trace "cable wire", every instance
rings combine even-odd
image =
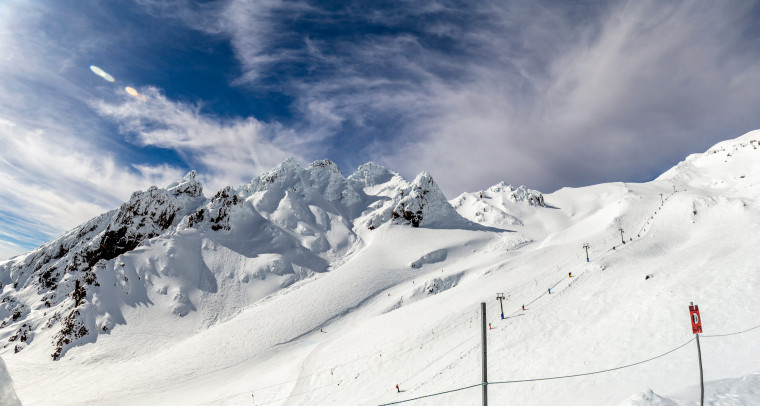
[[[667,355],[685,346],[695,340],[694,337],[683,344],[662,354],[656,356],[645,360],[613,368],[585,373],[550,377],[515,380],[499,381],[488,382],[489,385],[515,383],[550,380],[569,378],[604,373],[626,368],[645,363]]]
[[[701,337],[706,338],[712,338],[729,336],[741,334],[755,329],[760,328],[760,325],[758,325],[742,331],[732,333],[722,334],[705,335],[701,335]]]
[[[381,404],[380,406],[384,406],[397,404],[404,403],[429,397],[437,396],[458,391],[469,389],[475,387],[482,386],[482,382],[477,384],[468,386],[437,393],[430,394],[417,397],[399,401]]]
[[[227,399],[245,394],[249,392],[259,392],[262,390],[280,386],[290,383],[300,381],[306,378],[334,371],[338,368],[341,368],[372,357],[378,356],[382,357],[382,352],[402,344],[408,344],[408,340],[404,340],[384,347],[379,348],[365,355],[328,368],[321,369],[305,375],[301,375],[295,378],[259,387],[229,395],[225,397],[216,399],[211,402]],[[438,336],[455,329],[464,324],[474,319],[472,315],[467,318],[438,331]],[[415,350],[415,347],[404,350],[397,356],[391,356],[392,359]],[[437,340],[437,336],[433,332],[433,338],[428,340],[428,342]],[[418,334],[417,341],[428,333]],[[462,346],[463,342],[456,346]],[[368,369],[360,371],[363,372]]]
[[[447,355],[453,351],[459,348],[463,345],[468,343],[472,344],[472,341],[477,337],[468,337],[468,338],[451,347],[445,352],[437,356],[437,358],[434,362],[441,360]],[[401,382],[408,385],[410,382],[414,382],[422,373],[421,372],[414,374]],[[480,339],[478,336],[478,341],[475,345],[471,345],[466,351],[470,351],[470,348],[478,345]]]

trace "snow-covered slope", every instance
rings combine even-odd
[[[7,406],[22,406],[15,392],[12,379],[8,372],[7,368],[3,360],[0,358],[0,405]]]
[[[707,385],[752,405],[760,356],[760,328],[729,336],[718,336],[759,325],[760,281],[757,225],[760,221],[760,138],[758,131],[719,144],[706,153],[693,155],[649,184],[611,183],[544,194],[503,184],[447,202],[428,173],[411,182],[374,163],[365,164],[347,178],[329,161],[318,161],[304,168],[290,159],[244,186],[225,188],[206,200],[192,174],[178,184],[195,185],[178,192],[172,187],[138,194],[118,210],[99,217],[31,253],[0,264],[4,324],[0,338],[10,341],[2,351],[24,404],[45,404],[54,397],[57,404],[172,404],[375,405],[475,385],[480,382],[479,302],[488,302],[489,394],[492,404],[567,405],[666,404],[689,401],[699,377],[687,306],[692,301],[700,305],[705,333],[701,343]],[[479,386],[408,403],[480,405]],[[588,376],[525,382],[506,382],[592,372],[635,363],[667,352],[686,343],[684,347],[640,365]],[[72,312],[75,325],[56,362],[50,356]],[[45,287],[43,274],[54,266],[56,287]],[[495,293],[505,293],[504,320]],[[77,338],[77,321],[89,332]],[[93,265],[86,261],[91,252],[100,253]],[[590,262],[586,262],[585,243],[590,244]]]

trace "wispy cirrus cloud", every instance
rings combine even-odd
[[[123,142],[110,136],[106,127],[88,105],[88,101],[113,93],[108,83],[90,73],[87,61],[96,50],[110,45],[115,40],[107,35],[93,35],[94,29],[78,9],[63,9],[57,4],[46,4],[11,0],[0,5],[0,94],[0,176],[0,258],[4,259],[26,251],[101,213],[116,207],[135,190],[169,183],[183,175],[184,171],[172,165],[130,161]],[[60,17],[64,25],[57,23],[54,17]]]
[[[64,231],[80,224],[98,214],[118,206],[131,192],[152,184],[165,185],[181,177],[184,171],[164,165],[157,166],[141,165],[126,167],[118,162],[112,155],[58,129],[54,132],[49,129],[30,130],[16,125],[8,120],[0,119],[0,143],[4,146],[0,164],[0,204],[2,211],[0,240],[5,254],[18,253],[58,235]]]
[[[141,145],[170,149],[178,152],[184,160],[200,170],[205,184],[214,191],[229,184],[238,184],[250,181],[252,177],[273,167],[289,156],[295,156],[302,159],[302,152],[306,151],[324,135],[318,130],[297,132],[278,123],[266,123],[251,117],[225,120],[202,114],[200,105],[169,100],[159,89],[149,87],[142,90],[145,100],[125,97],[118,103],[97,102],[93,107],[98,113],[119,123],[122,132],[135,137],[134,142]]]
[[[341,7],[314,2],[307,8],[296,6],[296,23],[286,18],[291,2],[268,2],[265,8],[242,0],[229,2],[225,25],[244,70],[241,80],[251,86],[263,84],[261,69],[285,66],[296,71],[277,82],[295,97],[294,105],[305,115],[317,112],[333,117],[343,126],[332,149],[353,165],[367,159],[381,160],[409,175],[421,170],[431,170],[449,194],[505,180],[550,190],[566,185],[582,185],[611,180],[647,180],[692,152],[699,151],[722,139],[737,136],[758,126],[760,54],[753,22],[758,15],[757,3],[654,2],[617,2],[601,5],[591,2],[424,2],[384,4],[349,3]],[[301,38],[285,40],[271,29],[291,33],[296,25],[304,26]],[[335,27],[361,27],[343,33]]]
[[[151,24],[134,15],[127,19],[113,13],[121,10],[97,2],[72,5],[37,3],[11,0],[0,6],[0,130],[0,205],[0,259],[26,251],[103,212],[116,207],[134,191],[153,185],[165,185],[181,177],[188,168],[199,169],[208,190],[248,180],[324,135],[312,126],[296,136],[294,131],[277,123],[232,115],[225,119],[201,112],[203,102],[174,101],[166,97],[162,91],[148,86],[140,89],[144,94],[137,99],[125,94],[125,86],[135,86],[129,80],[135,66],[164,66],[149,55],[134,54],[134,50],[149,50],[152,37],[143,35],[142,26]],[[220,22],[215,5],[164,4],[144,2],[153,14],[174,13],[173,17],[200,27],[205,22]],[[95,62],[116,78],[113,84],[94,75],[88,67]],[[165,27],[151,27],[153,34],[177,35]],[[214,35],[215,27],[209,23],[203,31]],[[162,158],[173,154],[179,158],[162,162]]]

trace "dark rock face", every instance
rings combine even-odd
[[[65,346],[70,344],[76,340],[86,336],[89,332],[80,318],[81,315],[78,309],[73,309],[63,321],[60,331],[54,336],[55,351],[50,356],[56,361],[60,356]]]
[[[203,189],[201,183],[197,179],[197,173],[193,170],[188,173],[183,179],[168,186],[166,190],[174,196],[184,195],[195,198],[203,196]]]
[[[331,172],[340,174],[341,172],[335,163],[328,159],[322,159],[324,160],[319,160],[315,161],[309,165],[309,168],[317,167],[322,168],[326,168]]]
[[[230,220],[230,216],[236,206],[242,204],[243,200],[232,187],[227,186],[215,194],[205,206],[200,208],[188,217],[187,227],[191,227],[200,226],[205,220],[209,223],[212,230],[216,231],[223,230],[227,231],[231,230]]]
[[[428,173],[423,172],[414,181],[408,194],[401,199],[398,204],[393,208],[392,219],[402,219],[410,224],[414,227],[419,227],[420,225],[428,215],[435,215],[434,210],[438,207],[450,206],[434,181]]]
[[[399,214],[399,210],[394,210],[392,213],[392,219],[396,219],[401,218],[408,222],[414,227],[419,227],[420,223],[423,218],[423,213],[422,209],[424,206],[424,202],[421,202],[417,205],[419,209],[413,212],[402,207],[401,211],[400,209],[401,214]]]

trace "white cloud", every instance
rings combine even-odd
[[[153,185],[163,186],[181,177],[185,171],[167,164],[148,164],[130,155],[138,148],[128,145],[102,120],[104,116],[121,124],[123,130],[138,145],[176,150],[190,168],[199,169],[206,188],[212,190],[236,182],[245,182],[326,135],[315,125],[296,136],[294,131],[273,123],[265,123],[252,118],[222,120],[202,115],[200,106],[170,101],[156,89],[141,89],[146,97],[145,103],[123,94],[122,67],[114,64],[118,59],[98,61],[95,57],[124,40],[138,41],[142,38],[128,38],[133,32],[103,30],[115,16],[93,11],[94,16],[77,7],[10,0],[0,18],[0,86],[0,187],[0,259],[43,242],[125,201],[133,191]],[[215,3],[191,8],[188,3],[179,1],[169,5],[145,0],[144,4],[158,15],[174,10],[177,17],[209,33],[214,33],[220,10]],[[94,63],[113,74],[117,83],[112,85],[94,76],[88,67]],[[50,21],[67,22],[50,26]]]
[[[118,43],[124,31],[101,29],[110,25],[107,19],[116,17],[101,14],[93,21],[79,6],[11,0],[3,4],[0,16],[0,101],[0,237],[0,259],[28,250],[99,214],[119,206],[133,191],[153,185],[164,186],[180,178],[185,171],[167,164],[148,164],[130,156],[130,147],[112,134],[89,105],[93,100],[113,96],[114,86],[96,77],[88,68],[94,62],[113,73],[113,63],[95,61],[92,56]]]
[[[324,132],[318,129],[300,133],[276,123],[265,123],[251,117],[223,120],[202,114],[200,105],[194,105],[168,100],[157,88],[145,88],[141,93],[146,96],[146,101],[125,98],[122,103],[114,104],[99,102],[94,107],[99,113],[120,123],[122,131],[136,136],[136,142],[144,146],[153,146],[175,150],[193,167],[202,166],[201,176],[208,189],[216,190],[230,184],[247,183],[256,175],[270,169],[291,155],[303,159],[301,154],[324,136]]]
[[[384,25],[389,33],[353,35],[323,40],[306,36],[301,47],[291,41],[287,53],[281,53],[267,38],[276,21],[259,26],[254,22],[278,15],[270,8],[235,14],[234,27],[257,26],[253,31],[237,29],[228,31],[236,47],[242,65],[253,72],[243,77],[250,81],[258,78],[262,59],[272,66],[295,58],[320,74],[289,78],[288,82],[304,115],[316,110],[338,122],[379,134],[373,143],[354,153],[386,163],[409,176],[424,169],[432,172],[450,195],[503,180],[549,190],[568,185],[582,185],[611,180],[642,180],[651,178],[690,153],[704,149],[716,141],[735,136],[760,125],[760,56],[750,30],[754,24],[751,11],[755,4],[640,1],[600,5],[577,3],[550,4],[515,2],[488,2],[445,5],[433,2],[385,11],[344,8],[338,19]],[[431,45],[439,37],[447,41],[445,46]],[[449,18],[459,19],[455,25],[441,23]],[[236,7],[247,2],[231,2],[231,11]]]
[[[227,3],[221,14],[221,19],[217,25],[221,32],[225,32],[230,36],[232,44],[243,66],[244,75],[236,83],[250,83],[256,81],[268,73],[268,69],[278,63],[297,61],[303,57],[303,50],[279,46],[289,39],[300,34],[281,28],[280,23],[284,20],[293,21],[306,11],[319,12],[304,1],[270,0],[247,1],[243,0],[233,0]]]
[[[121,165],[107,152],[94,147],[61,130],[21,128],[11,121],[0,118],[0,144],[4,147],[0,162],[0,207],[11,218],[2,221],[4,228],[13,229],[12,235],[15,240],[25,242],[25,247],[38,242],[41,237],[53,237],[88,220],[96,215],[119,206],[134,191],[152,184],[164,186],[180,178],[184,172],[166,165],[154,166],[139,166],[131,170]],[[7,248],[12,243],[7,232],[0,235],[0,239]]]
[[[17,246],[7,241],[0,240],[0,258],[7,259],[15,256],[27,251],[27,250]]]

